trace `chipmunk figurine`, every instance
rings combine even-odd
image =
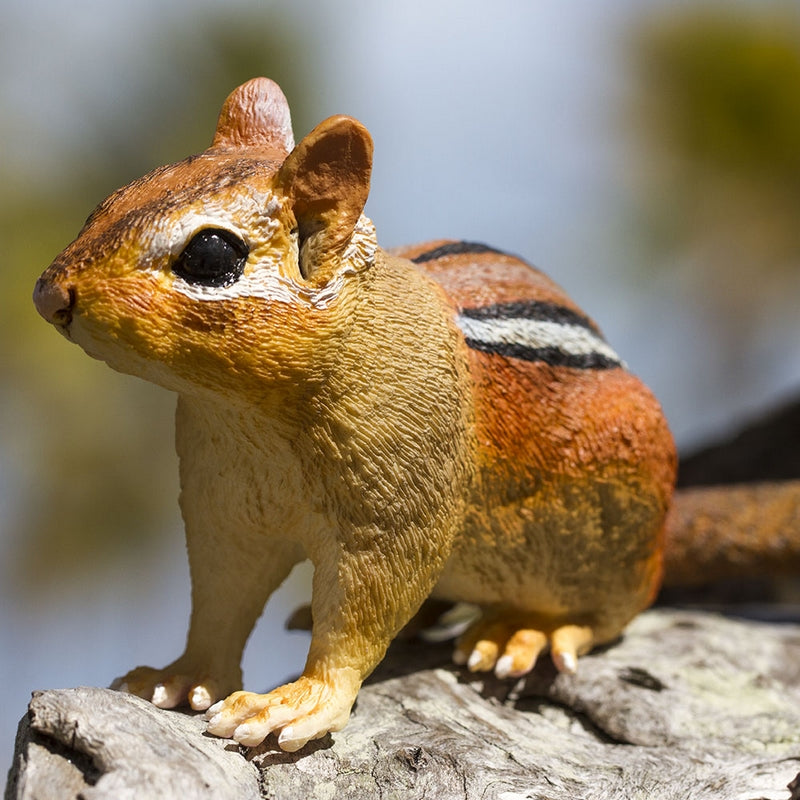
[[[483,614],[456,644],[455,661],[505,677],[524,676],[547,646],[559,671],[574,672],[578,656],[615,637],[655,597],[662,572],[663,538],[676,468],[674,445],[659,404],[608,345],[595,325],[551,280],[519,259],[482,245],[442,241],[389,253],[379,249],[372,223],[363,215],[370,180],[372,141],[363,125],[343,115],[326,120],[294,147],[288,105],[276,83],[258,78],[236,89],[224,104],[211,148],[199,155],[156,170],[111,195],[92,213],[78,236],[40,277],[33,297],[41,315],[94,358],[177,392],[176,442],[180,460],[181,498],[193,587],[191,620],[184,654],[164,669],[138,667],[119,680],[119,686],[166,708],[184,703],[207,712],[209,732],[253,747],[275,732],[281,749],[291,751],[345,725],[361,683],[380,661],[392,639],[429,596],[481,605]],[[268,598],[299,560],[314,562],[311,645],[302,677],[265,695],[240,691],[242,649]]]

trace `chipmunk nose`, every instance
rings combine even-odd
[[[38,312],[46,321],[59,326],[65,326],[70,323],[72,316],[72,309],[74,302],[74,291],[59,284],[40,277],[36,283],[33,295],[33,300]]]

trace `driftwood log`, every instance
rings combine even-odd
[[[362,691],[348,727],[293,754],[281,753],[272,740],[251,752],[205,734],[201,717],[157,709],[142,700],[103,689],[72,689],[36,693],[21,724],[5,800],[176,798],[252,799],[339,798],[475,798],[503,800],[599,798],[786,800],[800,798],[800,627],[733,620],[707,613],[659,609],[640,615],[620,642],[582,659],[577,677],[557,675],[545,658],[527,680],[512,684],[474,676],[448,664],[449,647],[400,640]]]
[[[5,796],[7,800],[246,799],[332,798],[534,800],[641,798],[645,800],[800,800],[800,634],[796,600],[787,614],[763,603],[776,601],[772,582],[736,583],[662,595],[662,602],[721,604],[757,603],[758,617],[794,620],[787,625],[750,622],[700,611],[656,609],[639,616],[618,643],[582,658],[578,676],[557,675],[546,657],[526,680],[513,684],[472,675],[449,664],[449,646],[399,640],[361,692],[348,728],[292,754],[280,752],[272,740],[252,752],[207,735],[199,716],[156,709],[147,702],[108,690],[86,688],[36,693],[20,726]],[[681,461],[682,486],[800,478],[800,401],[795,401],[743,428],[738,434]]]

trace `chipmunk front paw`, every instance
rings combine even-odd
[[[322,737],[329,732],[340,730],[347,722],[360,682],[349,676],[338,675],[340,679],[322,679],[303,676],[266,694],[236,692],[206,711],[209,732],[217,736],[233,739],[243,745],[252,747],[259,744],[272,733],[278,733],[278,744],[284,751],[293,752],[298,750],[310,740]]]
[[[188,668],[179,660],[162,669],[141,666],[132,670],[112,683],[111,688],[138,696],[148,700],[158,707],[167,709],[188,704],[194,711],[204,711],[241,685],[241,676],[219,677],[211,678],[206,670]]]

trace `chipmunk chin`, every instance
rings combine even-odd
[[[72,336],[71,329],[71,319],[67,322],[53,322],[52,324],[58,333],[70,341],[74,341]]]
[[[109,351],[118,349],[104,338],[97,336],[83,318],[75,313],[67,326],[59,327],[59,331],[70,341],[77,345],[88,355],[93,359],[101,361],[110,365]]]

